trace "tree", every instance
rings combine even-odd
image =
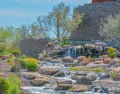
[[[119,13],[116,17],[110,16],[107,18],[107,22],[103,22],[103,26],[101,26],[101,28],[100,32],[101,36],[105,37],[105,39],[111,41],[113,39],[120,39],[120,15]]]
[[[73,14],[71,13],[70,8],[63,3],[61,3],[57,6],[54,6],[53,9],[54,10],[47,15],[49,16],[39,17],[38,16],[37,22],[38,22],[37,26],[41,28],[41,30],[45,31],[49,31],[53,32],[59,41],[64,37],[70,34],[71,31],[78,27],[81,22],[82,24],[83,19],[83,15],[80,15],[77,11],[73,12]]]

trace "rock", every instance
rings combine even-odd
[[[79,64],[81,66],[86,66],[87,65],[86,61],[80,61]]]
[[[69,90],[70,87],[72,87],[72,83],[71,80],[58,80],[56,83],[56,87],[55,85],[54,90]]]
[[[117,67],[113,68],[112,72],[115,73],[120,73],[120,67]]]
[[[107,55],[102,55],[98,58],[102,58],[102,59],[110,57]]]
[[[70,80],[59,80],[55,83],[60,84],[72,84],[72,81]]]
[[[81,56],[77,57],[78,62],[82,61],[87,57],[85,56]]]
[[[110,66],[120,66],[120,59],[116,58],[112,60],[111,59]]]
[[[58,55],[62,53],[61,52],[60,50],[50,50],[47,55],[47,57],[53,57]]]
[[[77,76],[76,81],[77,84],[88,85],[92,85],[92,82],[89,78],[85,77],[78,77]]]
[[[107,46],[108,45],[104,42],[97,42],[96,41],[95,46],[99,46],[103,47],[103,48]]]
[[[99,86],[97,86],[93,88],[92,91],[99,93],[107,93],[108,94],[108,88],[106,88]]]
[[[32,80],[36,78],[36,75],[33,73],[25,73],[24,72],[23,77],[29,80]]]
[[[98,75],[98,80],[109,79],[110,77],[110,75],[105,73],[100,73],[102,74]]]
[[[49,43],[45,45],[45,50],[48,51],[52,50],[55,46],[52,42],[47,42]]]
[[[51,75],[53,75],[59,71],[58,69],[46,68],[40,68],[39,71],[40,74]]]
[[[8,54],[1,56],[1,60],[5,60],[9,58],[15,57],[15,56],[11,54]]]
[[[104,64],[109,64],[110,63],[112,59],[108,57],[109,58],[104,58],[103,61]]]
[[[53,58],[51,57],[46,57],[45,60],[46,61],[50,62]]]
[[[102,46],[95,46],[95,50],[98,52],[102,52],[103,50]]]
[[[73,58],[71,56],[67,56],[61,59],[63,60],[61,61],[66,62],[73,62]]]
[[[30,82],[35,86],[40,86],[50,82],[52,79],[45,76],[41,76],[41,77],[35,79]]]
[[[91,81],[93,81],[97,79],[96,74],[94,73],[88,73],[87,76]]]
[[[94,61],[94,64],[103,64],[103,61]]]
[[[89,89],[84,85],[75,85],[70,89],[73,89],[69,91],[76,92],[85,92]]]
[[[53,75],[56,77],[64,77],[65,75],[65,73],[61,71],[59,71]]]
[[[75,76],[87,76],[87,72],[77,72],[76,71]]]
[[[6,76],[4,73],[0,72],[0,77],[2,77]]]
[[[88,41],[101,40],[105,39],[99,34],[99,32],[101,29],[101,24],[102,26],[101,19],[102,21],[104,20],[106,22],[107,17],[110,16],[110,15],[115,17],[116,15],[120,13],[120,3],[118,2],[114,2],[110,1],[108,2],[104,2],[92,4],[90,3],[91,4],[86,4],[83,6],[79,6],[75,9],[81,14],[85,14],[84,17],[85,20],[86,18],[86,22],[84,23],[75,30],[77,31],[72,32],[71,35],[71,40],[84,41]],[[118,42],[120,45],[120,41],[116,42],[112,42],[115,43],[112,45],[116,45]],[[118,47],[120,47],[119,45]]]
[[[69,90],[72,86],[72,84],[58,84],[55,88],[54,86],[54,90]]]
[[[95,45],[93,44],[86,44],[84,45],[87,50],[92,51],[95,47]]]

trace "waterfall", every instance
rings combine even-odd
[[[66,56],[70,56],[74,58],[75,59],[79,56],[81,55],[82,47],[80,46],[75,46],[71,47],[65,52],[64,57]]]

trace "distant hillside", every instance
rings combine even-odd
[[[71,36],[72,40],[76,40],[80,41],[84,40],[85,41],[94,40],[98,40],[102,39],[98,32],[100,30],[101,20],[106,20],[106,18],[110,15],[114,16],[119,13],[120,13],[120,4],[119,0],[118,1],[114,2],[116,1],[103,2],[91,4],[85,4],[87,5],[77,7],[76,10],[78,10],[80,13],[84,13],[85,15],[85,20],[84,22],[76,31],[72,32]]]

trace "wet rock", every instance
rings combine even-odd
[[[108,93],[108,88],[106,88],[99,86],[97,86],[95,87],[91,90],[97,93]]]
[[[66,62],[73,62],[73,58],[71,56],[67,56],[61,59],[63,60],[61,61]]]
[[[116,58],[112,60],[111,59],[110,66],[115,66],[113,67],[117,66],[120,66],[120,59],[118,58]]]
[[[74,85],[70,90],[70,91],[75,92],[85,92],[89,89],[84,85]]]
[[[69,90],[72,86],[72,84],[58,84],[55,88],[54,86],[54,90]]]
[[[31,81],[32,85],[36,86],[40,86],[50,82],[52,79],[45,76],[41,76],[41,77],[35,79]]]
[[[92,81],[95,81],[97,78],[95,73],[90,73],[88,75],[87,73],[87,77]]]
[[[102,74],[98,75],[98,79],[101,80],[110,78],[110,75],[105,73],[100,73]]]
[[[83,61],[85,61],[83,60],[87,57],[85,56],[81,56],[77,57],[78,62]]]
[[[39,71],[40,74],[51,75],[53,75],[59,71],[58,69],[46,68],[40,68]]]
[[[72,81],[70,80],[59,80],[55,83],[60,84],[72,84]]]
[[[33,73],[25,73],[24,72],[23,77],[29,80],[35,79],[36,77],[37,76]]]
[[[64,77],[65,75],[65,73],[61,71],[58,72],[53,75],[56,77]]]
[[[77,84],[88,85],[92,85],[92,82],[89,78],[85,77],[78,77],[77,76],[76,81]]]
[[[56,87],[55,85],[54,90],[69,90],[70,88],[71,86],[72,88],[72,84],[71,80],[58,80],[56,83]]]

